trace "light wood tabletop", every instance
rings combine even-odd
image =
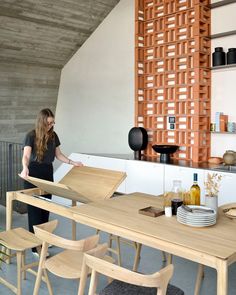
[[[159,208],[163,207],[163,198],[160,196],[153,196],[141,193],[136,193],[102,200],[81,205],[80,207],[70,207],[30,196],[33,194],[42,194],[43,190],[39,188],[35,188],[26,190],[7,193],[7,212],[6,229],[12,228],[12,219],[13,201],[17,200],[49,211],[71,219],[73,223],[78,222],[128,239],[199,263],[205,265],[215,268],[217,271],[217,295],[228,295],[228,266],[232,263],[236,261],[236,250],[235,219],[228,219],[222,212],[223,206],[219,211],[219,215],[216,225],[210,227],[200,228],[195,228],[184,225],[177,222],[176,217],[169,218],[164,216],[155,217],[146,216],[138,213],[139,209],[151,206]],[[62,186],[63,190],[70,187]]]
[[[60,184],[63,184],[69,187],[80,195],[84,196],[90,201],[94,201],[106,199],[111,197],[118,187],[123,181],[126,177],[126,172],[117,171],[106,169],[90,167],[86,166],[81,167],[74,167],[61,179]]]
[[[6,203],[7,210],[6,219],[6,229],[11,229],[12,223],[13,202],[18,201],[41,208],[65,217],[72,219],[72,233],[74,239],[76,236],[76,229],[75,222],[72,217],[72,213],[68,210],[68,206],[45,199],[40,196],[48,193],[72,200],[72,206],[75,206],[77,201],[84,203],[92,202],[109,198],[112,196],[116,189],[126,177],[126,173],[124,172],[105,169],[83,166],[81,167],[73,167],[64,177],[59,183],[52,182],[29,176],[26,180],[35,185],[37,188],[28,189],[24,190],[7,192]]]
[[[28,176],[26,180],[42,190],[48,193],[54,194],[54,195],[73,200],[74,201],[79,201],[83,203],[88,203],[88,202],[106,199],[111,197],[117,188],[122,182],[127,175],[123,172],[85,166],[80,167],[74,167],[63,177],[59,183],[49,181],[33,177]]]
[[[210,227],[198,228],[183,225],[178,222],[175,216],[171,217],[160,216],[156,218],[139,214],[138,211],[145,207],[152,206],[161,208],[163,205],[163,197],[153,196],[141,193],[134,193],[129,195],[121,196],[106,200],[91,203],[70,209],[73,215],[73,220],[113,234],[121,236],[129,239],[167,252],[217,269],[217,295],[226,295],[228,286],[228,265],[236,261],[236,245],[235,224],[234,220],[228,218],[223,215],[221,208],[216,225]]]

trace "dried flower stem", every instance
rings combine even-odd
[[[207,177],[207,181],[205,183],[205,187],[207,194],[208,195],[212,197],[217,196],[219,191],[221,179],[222,179],[222,175],[218,175],[217,173],[211,173],[213,174],[208,173]]]

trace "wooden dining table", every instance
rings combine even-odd
[[[215,225],[208,227],[193,227],[181,224],[177,221],[176,216],[168,217],[164,215],[156,217],[152,217],[140,214],[138,210],[151,206],[158,208],[163,208],[163,198],[160,196],[154,196],[141,193],[133,193],[128,195],[120,196],[109,199],[86,204],[76,207],[70,208],[70,212],[74,220],[78,222],[112,234],[114,234],[128,239],[166,252],[198,263],[201,265],[209,266],[217,270],[217,295],[228,295],[228,266],[236,261],[236,224],[233,219],[230,219],[223,214],[221,209],[218,215],[217,222]]]

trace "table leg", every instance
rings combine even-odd
[[[217,263],[217,295],[227,295],[228,293],[228,267],[227,260],[221,260],[219,259]]]
[[[194,295],[199,295],[199,293],[201,286],[202,280],[204,276],[204,266],[202,264],[198,264],[198,271],[196,280],[195,287]]]
[[[6,197],[6,230],[8,230],[12,228],[12,220],[13,208],[14,192],[7,192]]]

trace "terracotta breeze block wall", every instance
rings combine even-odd
[[[181,147],[175,155],[175,159],[184,159],[196,162],[206,162],[210,154],[210,135],[209,131],[210,119],[210,88],[211,82],[210,67],[210,14],[209,1],[185,0],[136,0],[136,34],[135,63],[136,83],[135,87],[136,103],[136,126],[146,128],[149,135],[149,144],[144,153],[148,157],[158,157],[152,148],[152,144],[175,144]],[[170,131],[168,122],[169,116],[175,117],[175,129]]]

